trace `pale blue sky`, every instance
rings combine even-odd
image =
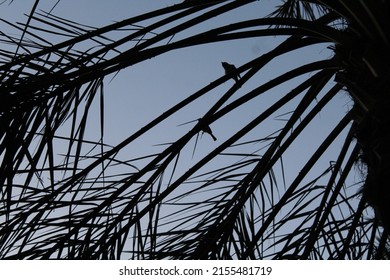
[[[114,146],[172,106],[224,74],[220,61],[226,61],[239,66],[273,49],[282,40],[270,37],[211,44],[173,51],[140,63],[122,71],[111,81],[109,76],[105,81],[105,142]],[[76,22],[98,27],[142,13],[181,2],[170,0],[115,0],[111,1],[99,0],[61,0],[52,13]],[[234,83],[230,80],[165,121],[118,154],[118,158],[123,160],[161,151],[165,147],[158,144],[173,142],[191,129],[194,124],[178,125],[200,118]],[[215,143],[207,134],[199,137],[194,158],[192,154],[195,143],[195,138],[182,153],[183,160],[177,172],[184,171],[271,105],[273,101],[288,93],[302,79],[297,79],[272,90],[250,102],[228,116],[216,121],[210,126],[218,139]],[[350,105],[347,96],[337,96],[306,130],[286,154],[284,160],[287,183],[293,180],[314,150],[320,145],[324,138],[345,113]],[[238,91],[233,99],[241,96],[261,84],[298,65],[331,56],[326,44],[300,50],[276,60],[265,67]],[[174,37],[173,41],[189,35],[228,23],[267,15],[279,1],[257,1],[228,15],[215,18],[208,22]],[[281,110],[241,140],[246,141],[262,138],[283,127],[284,120],[277,120],[277,116],[292,111],[294,102]],[[25,22],[26,18],[21,15],[30,11],[35,0],[15,0],[11,5],[3,4],[0,8],[0,17],[8,20]],[[99,137],[99,117],[98,113],[99,103],[96,102],[93,114],[90,118],[89,128],[86,138],[97,141]],[[322,160],[320,168],[314,170],[317,175],[329,166],[329,162],[336,159],[332,156],[339,151],[340,146],[337,142]],[[48,11],[56,4],[57,0],[41,0],[38,9]],[[254,152],[262,147],[254,145],[246,148],[242,152]],[[210,164],[217,166],[230,164],[217,159]],[[57,146],[57,153],[62,153],[61,146]],[[5,25],[1,22],[0,30],[5,30]],[[278,167],[276,176],[280,175]]]
[[[226,61],[239,66],[272,49],[281,40],[270,37],[218,43],[177,50],[143,62],[120,72],[113,81],[106,79],[105,141],[109,144],[116,144],[173,105],[224,74],[220,61]],[[51,13],[89,26],[101,26],[149,11],[181,2],[170,0],[159,1],[149,0],[118,0],[110,1],[100,0],[96,1],[84,0],[62,0],[55,6],[58,0],[41,0],[37,9],[47,11],[55,7]],[[230,80],[173,117],[169,119],[160,127],[145,135],[142,141],[130,149],[134,157],[147,153],[160,151],[161,147],[156,145],[173,141],[192,128],[192,124],[176,126],[201,117],[216,100],[234,83]],[[321,141],[319,137],[326,134],[347,110],[348,100],[345,96],[338,96],[332,106],[328,107],[328,111],[322,113],[297,143],[296,149],[289,152],[291,159],[285,157],[285,163],[290,168],[286,171],[294,177],[307,159],[310,150],[314,150]],[[212,128],[218,140],[215,144],[206,134],[199,139],[196,156],[203,155],[237,130],[271,104],[274,95],[278,98],[293,87],[292,83],[274,89],[263,97],[257,99],[231,115],[212,124]],[[304,49],[274,61],[265,67],[236,94],[240,96],[248,91],[297,65],[321,58],[327,58],[330,54],[325,45]],[[267,15],[279,1],[257,1],[243,8],[223,16],[215,18],[174,38],[173,41],[194,32],[204,31],[228,23]],[[11,5],[3,4],[0,8],[0,16],[12,22],[20,21],[25,22],[26,18],[22,13],[29,13],[35,0],[15,0]],[[265,136],[282,126],[283,121],[270,121],[247,137],[248,140]],[[97,138],[99,133],[98,114],[95,119],[91,118],[89,138]],[[279,114],[288,113],[294,107],[287,107]],[[193,146],[189,147],[188,154],[192,153]],[[330,158],[325,157],[324,163],[329,162]],[[1,29],[5,30],[2,22]],[[96,109],[100,107],[96,102]],[[305,146],[305,153],[301,150]]]

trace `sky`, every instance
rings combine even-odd
[[[262,38],[240,40],[235,42],[219,43],[182,49],[159,56],[123,71],[117,75],[113,81],[107,81],[109,88],[107,98],[107,129],[116,126],[117,120],[130,118],[135,126],[141,126],[178,101],[223,75],[224,71],[219,62],[225,61],[239,66],[273,48],[278,40],[274,38]],[[77,1],[69,0],[64,1],[50,0],[41,0],[38,8],[77,22],[92,26],[103,26],[110,23],[145,12],[175,4],[181,1],[164,0],[156,1],[151,0],[111,1],[98,0],[93,2],[86,0]],[[294,65],[329,55],[325,45],[310,51],[305,50],[275,62],[264,70],[253,84],[259,84],[259,81],[267,81]],[[231,22],[267,15],[278,1],[259,1],[229,15],[209,21],[206,26],[198,27],[193,31],[208,29],[227,22]],[[6,4],[0,5],[0,17],[13,21],[25,22],[26,18],[22,13],[29,13],[34,1],[30,0],[26,1],[14,0],[11,5]],[[196,116],[189,116],[178,121],[178,124],[193,120]],[[114,131],[111,135],[126,136],[126,131]],[[200,104],[196,111],[205,112],[208,107]],[[224,84],[224,90],[228,89],[233,83],[229,81]],[[247,115],[252,110],[246,110]],[[250,85],[242,90],[249,89]],[[178,129],[186,129],[185,126]],[[223,134],[222,130],[217,134]],[[258,106],[255,102],[253,106]]]
[[[274,48],[281,39],[272,37],[264,38],[218,43],[182,49],[167,53],[123,70],[114,77],[112,75],[105,80],[105,142],[110,145],[117,144],[169,108],[206,85],[225,74],[220,62],[225,61],[239,66]],[[73,21],[96,27],[103,26],[133,16],[156,9],[179,3],[181,1],[165,0],[115,0],[111,1],[99,0],[60,0],[40,0],[38,8]],[[173,142],[192,128],[194,123],[185,124],[201,117],[233,84],[233,80],[229,80],[187,108],[177,113],[119,154],[119,158],[133,158],[161,151],[165,143]],[[213,123],[211,127],[218,140],[214,142],[208,135],[200,135],[197,142],[193,141],[184,152],[187,159],[184,163],[183,170],[204,156],[241,127],[267,108],[272,102],[288,92],[297,81],[276,88],[226,117]],[[287,152],[284,161],[287,180],[293,180],[311,154],[318,146],[323,138],[345,113],[351,104],[347,96],[338,96],[315,120],[293,147]],[[328,58],[330,54],[326,44],[308,49],[304,49],[274,61],[265,67],[237,92],[237,98],[258,85],[265,82],[295,66],[321,58]],[[226,16],[215,18],[204,24],[192,29],[187,33],[203,31],[223,24],[266,15],[271,12],[276,1],[257,1]],[[0,6],[0,18],[6,19],[12,22],[26,22],[24,12],[28,14],[35,0],[14,0],[11,4],[5,3]],[[283,116],[274,115],[270,120],[246,136],[242,141],[248,141],[266,136],[283,126]],[[99,102],[93,108],[95,116],[91,118],[87,138],[98,140],[99,134],[98,112]],[[336,144],[335,149],[322,159],[322,168],[327,168],[340,147]],[[294,107],[286,106],[279,114],[289,114]],[[7,30],[7,26],[1,21],[0,30]],[[255,152],[259,147],[253,147],[246,152]],[[61,147],[57,146],[58,153],[61,154]],[[187,34],[172,38],[175,40]]]
[[[182,49],[167,53],[123,70],[112,79],[112,75],[105,80],[105,140],[107,144],[115,145],[175,104],[224,74],[221,62],[226,61],[238,66],[272,49],[282,39],[271,37],[257,38],[211,44]],[[175,4],[181,2],[170,0],[133,0],[129,1],[81,0],[40,0],[38,9],[85,25],[100,27],[136,15]],[[158,127],[147,134],[137,146],[130,148],[130,153],[135,157],[162,150],[160,144],[172,142],[192,128],[193,123],[182,125],[200,118],[219,97],[233,85],[233,80],[229,80],[221,86],[172,118],[168,119],[164,126]],[[290,151],[291,159],[285,158],[291,178],[295,176],[307,159],[301,148],[305,146],[305,152],[316,149],[323,134],[327,136],[328,128],[332,127],[348,109],[349,101],[345,96],[339,96],[331,107],[320,114],[316,120],[299,141],[299,145]],[[304,49],[276,60],[268,65],[257,75],[239,90],[237,97],[257,86],[298,65],[322,58],[327,58],[331,55],[325,44],[317,47]],[[286,84],[257,99],[221,120],[212,125],[212,130],[221,142],[232,134],[231,133],[258,115],[259,111],[266,109],[272,102],[274,95],[288,93],[294,84]],[[193,32],[205,31],[224,24],[266,15],[270,13],[278,1],[258,1],[234,12],[211,20],[173,39],[174,40]],[[0,17],[13,22],[24,22],[35,0],[15,0],[7,2],[0,6]],[[195,145],[188,148],[188,156],[195,160],[206,154],[216,145],[208,135],[201,135],[198,141],[195,155],[191,156]],[[244,140],[251,140],[257,137],[264,137],[283,125],[282,117],[272,116],[273,121],[253,132]],[[99,132],[98,114],[99,104],[95,103],[96,118],[91,118],[88,135],[91,139],[98,137]],[[288,114],[293,108],[286,107],[279,114]],[[0,26],[3,30],[7,30],[7,26],[2,22]],[[329,162],[331,158],[324,158],[324,163]],[[128,156],[127,151],[124,156]]]

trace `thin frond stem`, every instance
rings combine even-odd
[[[337,259],[341,259],[341,260],[345,259],[347,254],[349,250],[354,249],[352,242],[353,237],[358,229],[361,223],[362,222],[360,222],[363,216],[363,211],[365,210],[366,206],[366,201],[363,196],[362,198],[359,202],[359,204],[355,213],[354,212],[354,217],[352,223],[348,232],[348,234],[343,243],[343,246],[339,256],[337,256]]]
[[[329,216],[339,194],[351,169],[356,162],[356,160],[359,154],[359,148],[356,144],[343,170],[339,179],[327,204],[323,211],[324,211],[322,217],[317,226],[318,227],[317,229],[321,228],[325,223],[328,218],[329,220]],[[337,254],[332,254],[335,255],[341,255],[341,252]]]
[[[274,207],[272,211],[256,234],[250,245],[247,250],[244,251],[242,256],[243,260],[252,255],[252,251],[258,241],[275,218],[277,214],[291,195],[298,185],[302,180],[313,165],[325,151],[334,140],[345,128],[350,122],[350,116],[346,115],[324,141],[308,161],[306,165],[302,169],[294,181],[291,185],[286,191],[278,202]]]
[[[340,152],[337,160],[333,168],[332,174],[327,184],[320,204],[318,209],[326,209],[327,201],[337,177],[339,171],[341,170],[342,164],[346,157],[352,141],[353,139],[353,134],[351,130],[350,130],[348,135],[345,140],[342,148]],[[314,248],[315,243],[316,243],[323,228],[325,221],[324,217],[326,216],[322,210],[318,211],[314,220],[311,227],[310,234],[306,243],[305,249],[302,255],[302,259],[307,259]],[[328,207],[328,215],[330,210]]]

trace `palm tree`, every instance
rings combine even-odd
[[[123,20],[101,28],[89,27],[52,14],[36,12],[40,0],[36,0],[26,24],[21,27],[10,22],[6,23],[22,32],[19,38],[1,32],[1,44],[14,46],[1,51],[0,165],[1,199],[0,257],[6,259],[40,259],[59,258],[78,259],[374,259],[388,256],[389,226],[389,195],[385,177],[388,170],[389,117],[385,113],[390,104],[386,95],[389,85],[389,1],[315,1],[293,0],[283,1],[271,15],[227,24],[195,33],[187,32],[193,27],[246,6],[261,7],[263,1],[188,1]],[[128,152],[160,127],[169,126],[170,117],[180,116],[200,99],[216,93],[231,77],[225,74],[191,94],[115,145],[105,143],[106,83],[118,72],[164,54],[201,45],[264,37],[279,36],[282,41],[269,51],[236,67],[240,77],[201,115],[197,115],[190,130],[160,146],[158,151],[133,157]],[[323,112],[340,96],[348,95],[354,105],[334,123],[312,150],[302,146],[302,141]],[[257,106],[247,121],[240,123],[208,150],[202,150],[199,136],[206,126],[212,128],[273,93],[271,101],[265,108]],[[333,53],[328,58],[298,65],[265,81],[258,79],[274,61],[316,46],[326,47]],[[298,146],[300,155],[306,160],[292,176],[287,163],[294,146]],[[94,106],[98,108],[99,131],[94,140],[88,139],[92,124],[96,126]],[[46,38],[51,36],[67,37],[56,44]],[[337,151],[329,164],[328,150]],[[266,125],[275,118],[280,120],[269,129]],[[350,180],[357,172],[358,182]]]

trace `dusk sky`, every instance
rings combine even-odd
[[[104,98],[105,106],[104,142],[108,145],[116,145],[174,105],[225,74],[221,64],[223,60],[238,67],[259,56],[273,49],[283,38],[263,37],[258,38],[208,44],[176,50],[142,62],[105,78]],[[88,26],[101,27],[146,12],[176,4],[182,1],[164,0],[94,0],[41,0],[37,9]],[[193,140],[183,151],[181,164],[178,173],[185,170],[218,146],[288,92],[308,76],[304,76],[272,89],[211,124],[211,128],[218,140],[214,141],[209,135],[204,134]],[[201,118],[216,101],[233,85],[234,81],[230,79],[166,120],[141,137],[119,153],[116,158],[123,160],[140,157],[160,152],[167,144],[175,141],[194,127],[197,119]],[[346,95],[336,97],[315,119],[286,154],[283,160],[286,184],[291,183],[307,160],[318,147],[332,128],[344,115],[352,104]],[[238,98],[262,84],[295,67],[312,61],[329,58],[331,54],[327,45],[319,45],[301,50],[272,61],[241,87],[228,103]],[[173,41],[229,23],[268,15],[279,1],[267,1],[255,2],[233,12],[215,18],[169,39]],[[253,141],[267,137],[282,128],[287,118],[292,112],[300,99],[284,107],[262,124],[244,137],[240,142]],[[8,1],[0,6],[0,18],[13,22],[25,22],[33,4],[34,0],[14,0],[10,5]],[[98,141],[100,133],[99,112],[100,105],[98,97],[90,114],[86,139]],[[341,142],[335,142],[334,146],[326,153],[312,177],[318,176],[334,159],[334,154],[339,152]],[[236,148],[226,152],[235,152],[261,154],[266,144],[253,142],[253,145],[243,145],[243,150]],[[20,34],[5,23],[0,21],[0,31]],[[224,159],[217,158],[209,166],[229,165]],[[276,175],[282,181],[281,170],[279,166],[275,168]],[[59,141],[57,148],[58,155],[65,152]],[[48,35],[49,40],[61,41],[60,37]],[[64,123],[63,136],[70,124]],[[123,34],[113,34],[112,36],[123,36],[128,31],[122,30]],[[231,158],[231,163],[236,162],[239,158]],[[351,178],[358,181],[362,178]]]
[[[249,39],[202,45],[170,52],[133,66],[105,79],[105,123],[104,140],[106,144],[111,145],[118,143],[172,106],[224,74],[221,62],[225,61],[239,66],[273,49],[282,38],[264,37]],[[38,9],[84,25],[100,27],[146,12],[176,4],[180,2],[171,0],[157,1],[152,0],[110,1],[67,0],[62,1],[52,0],[43,0],[39,2]],[[140,143],[135,143],[121,156],[126,157],[131,153],[133,158],[160,151],[165,146],[159,146],[174,141],[191,129],[195,123],[183,124],[196,120],[202,116],[219,97],[233,85],[233,80],[230,80],[165,121],[163,125],[157,127],[145,135]],[[265,109],[276,99],[288,92],[294,87],[294,83],[289,83],[274,89],[214,123],[210,126],[218,139],[215,143],[208,135],[199,135],[194,156],[195,141],[188,148],[187,155],[189,162],[200,158]],[[312,150],[316,149],[333,124],[339,120],[351,104],[346,96],[338,96],[325,111],[320,114],[290,152],[285,155],[292,155],[285,158],[286,172],[294,177],[300,169]],[[273,61],[265,67],[238,91],[234,99],[295,66],[322,58],[329,58],[331,54],[325,45],[319,45],[311,48],[307,48]],[[186,36],[226,24],[267,15],[273,10],[278,1],[256,1],[250,5],[207,22],[175,36],[172,41],[178,40]],[[12,22],[26,22],[27,18],[24,14],[29,14],[35,1],[16,0],[9,4],[10,0],[0,6],[0,17]],[[283,127],[283,117],[291,113],[294,107],[286,107],[242,141],[249,141],[267,136]],[[100,104],[96,102],[96,116],[89,118],[90,124],[87,139],[98,139],[100,132],[98,109]],[[17,32],[1,21],[1,31],[8,30],[13,33]],[[324,157],[324,169],[332,159],[331,152],[329,157]],[[254,145],[253,149],[245,152],[254,152],[258,149]],[[62,149],[58,145],[59,155]],[[61,41],[57,36],[55,40]]]

